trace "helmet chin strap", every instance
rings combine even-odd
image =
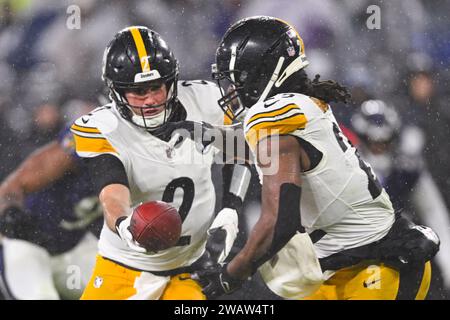
[[[258,100],[258,103],[264,101],[267,96],[272,88],[275,82],[277,81],[279,73],[283,64],[285,59],[284,57],[280,57],[278,61],[277,65],[272,75],[270,80],[265,88],[263,92]]]
[[[299,56],[287,66],[279,78],[279,74],[285,59],[284,57],[280,57],[278,61],[277,65],[273,73],[269,82],[258,100],[258,102],[264,101],[274,85],[278,88],[289,76],[303,68],[307,66],[310,63],[306,59],[306,55],[302,54]]]
[[[309,63],[306,59],[306,55],[302,54],[299,56],[287,66],[282,74],[279,78],[275,83],[275,87],[280,87],[281,85],[289,76],[298,71],[309,65]]]

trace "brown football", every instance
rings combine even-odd
[[[167,249],[176,245],[181,235],[182,223],[181,218],[177,210],[168,203],[161,201],[152,201],[141,204],[133,210],[129,229],[133,237],[140,245],[148,250],[153,252]]]

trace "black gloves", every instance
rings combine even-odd
[[[6,208],[0,215],[0,233],[10,238],[21,239],[25,240],[32,239],[33,235],[34,226],[34,222],[31,214],[18,206],[11,206]]]
[[[226,271],[227,264],[223,265],[216,264],[216,265],[206,269],[198,271],[192,274],[191,278],[198,281],[201,285],[203,289],[203,293],[206,295],[207,299],[214,299],[225,294],[231,293],[241,287],[244,281],[239,279],[232,278]]]

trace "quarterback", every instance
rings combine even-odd
[[[224,36],[217,50],[213,76],[222,86],[226,82],[219,104],[226,113],[242,119],[247,142],[258,160],[258,170],[262,184],[262,205],[261,214],[244,247],[229,263],[197,273],[208,298],[230,292],[239,287],[242,281],[259,269],[264,280],[274,292],[286,298],[333,299],[424,299],[430,283],[430,259],[438,251],[439,239],[430,228],[414,225],[394,211],[388,195],[379,183],[370,166],[360,158],[357,151],[341,132],[328,102],[347,102],[349,95],[346,89],[334,81],[309,80],[304,70],[308,64],[302,40],[294,28],[285,22],[275,18],[260,16],[241,20],[230,27]],[[268,156],[269,161],[261,162],[261,155]]]
[[[178,81],[178,63],[169,47],[159,34],[145,27],[132,26],[119,31],[105,50],[103,65],[103,78],[110,92],[111,102],[76,120],[71,129],[74,135],[77,153],[87,161],[104,213],[105,223],[100,236],[98,257],[92,277],[81,299],[205,299],[198,283],[189,278],[189,273],[202,261],[208,232],[214,219],[215,194],[211,176],[211,165],[217,152],[215,148],[199,149],[193,140],[179,135],[172,135],[173,124],[182,121],[205,121],[218,125],[223,124],[224,115],[210,107],[220,96],[220,91],[215,84],[201,80],[197,81]],[[181,238],[175,247],[156,252],[148,252],[135,241],[128,230],[132,208],[140,203],[153,200],[169,202],[177,208],[183,221]],[[226,207],[219,214],[230,216],[233,221],[237,220],[236,211]]]

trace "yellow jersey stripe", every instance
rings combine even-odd
[[[150,71],[150,64],[147,58],[147,53],[142,36],[138,28],[134,27],[130,28],[130,30],[133,37],[137,50],[141,64],[142,72],[146,72]]]
[[[251,149],[255,149],[258,142],[263,139],[269,136],[276,135],[280,135],[287,134],[293,132],[297,130],[301,130],[305,129],[306,124],[307,120],[304,114],[296,114],[281,120],[271,121],[266,121],[255,125],[248,130],[246,134],[246,139]]]
[[[78,131],[84,133],[102,133],[96,128],[88,127],[84,127],[74,124],[71,127],[72,130]]]
[[[78,152],[82,152],[103,153],[111,153],[109,152],[117,153],[117,152],[108,141],[107,139],[98,137],[98,138],[80,136],[74,133],[75,143],[77,153]]]
[[[282,115],[288,112],[293,109],[301,109],[295,104],[290,104],[278,109],[270,111],[257,114],[250,118],[246,125],[248,126],[253,122],[261,118],[268,117],[274,117]]]
[[[300,129],[304,129],[307,121],[305,115],[303,114],[295,114],[291,116],[280,120],[270,120],[259,123],[250,128],[249,131],[251,130],[272,129],[276,128],[284,131],[284,126],[288,127],[292,127],[293,126]]]
[[[292,123],[302,125],[303,129],[306,124],[307,120],[304,114],[302,113],[295,113],[291,115],[284,118],[279,119],[279,118],[268,119],[261,122],[253,125],[248,128],[247,131],[258,129],[266,127],[271,127],[275,124],[281,126],[285,125],[289,125]]]

